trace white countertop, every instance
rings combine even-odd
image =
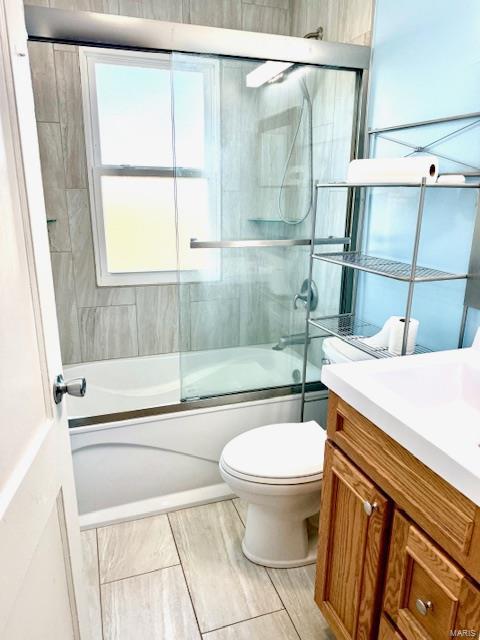
[[[323,367],[321,378],[323,383],[463,494],[480,507],[480,329],[472,348],[393,358],[329,365]]]

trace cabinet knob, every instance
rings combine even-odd
[[[372,515],[373,511],[378,508],[378,506],[376,502],[371,503],[367,500],[363,502],[363,505],[364,511],[369,518]]]
[[[428,612],[432,607],[432,602],[430,601],[424,601],[420,598],[416,600],[416,608],[419,613],[423,616],[426,616]]]

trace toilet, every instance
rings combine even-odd
[[[282,568],[302,566],[314,562],[316,553],[316,538],[309,533],[308,518],[318,512],[320,503],[320,491],[323,468],[323,455],[326,437],[325,431],[314,421],[303,423],[287,423],[270,425],[256,428],[241,434],[229,442],[223,450],[219,464],[222,477],[235,494],[248,503],[247,519],[242,548],[244,555],[253,562],[264,566]]]
[[[323,462],[326,432],[316,421],[302,423],[283,423],[254,428],[235,437],[223,449],[219,464],[221,476],[234,493],[249,504],[242,548],[244,555],[253,562],[268,567],[282,568],[297,567],[316,562],[316,536],[309,526],[308,519],[319,511],[321,482],[323,473]],[[329,338],[323,342],[323,363],[333,363],[369,359],[368,355],[336,338]]]

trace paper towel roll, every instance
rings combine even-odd
[[[447,174],[438,176],[437,181],[438,184],[463,184],[466,180],[464,175],[458,174]]]
[[[435,183],[438,175],[438,159],[434,156],[414,156],[406,158],[386,158],[354,160],[350,162],[347,175],[347,183],[395,183],[412,182],[417,183],[421,182],[422,178],[426,178],[426,183]]]
[[[401,355],[402,353],[403,336],[405,327],[405,318],[395,316],[389,319],[389,329],[388,352],[394,355]],[[410,355],[414,353],[416,344],[416,340],[419,323],[416,319],[412,318],[410,319],[406,353]]]

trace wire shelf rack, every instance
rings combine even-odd
[[[373,324],[356,317],[354,314],[342,314],[335,316],[328,316],[309,319],[309,324],[324,331],[328,334],[339,338],[375,358],[384,358],[395,357],[388,351],[387,347],[377,348],[371,346],[365,343],[364,339],[372,336],[379,332],[380,328]],[[428,353],[432,350],[420,345],[416,345],[414,354]]]
[[[312,258],[323,261],[371,273],[402,281],[411,282],[428,282],[463,279],[467,278],[467,274],[455,274],[431,268],[417,266],[412,274],[412,264],[388,259],[370,256],[360,252],[337,252],[331,253],[314,254]]]

